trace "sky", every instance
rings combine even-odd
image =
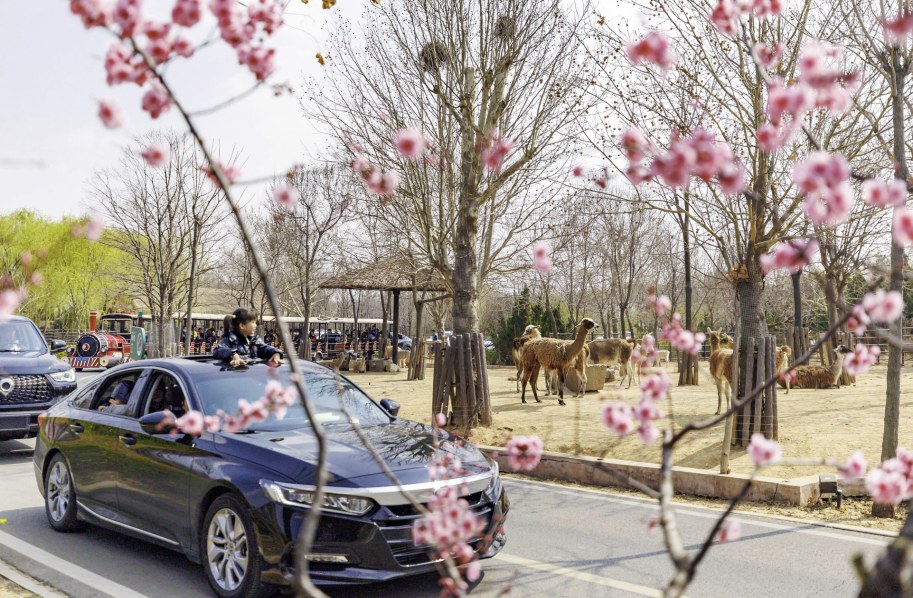
[[[141,90],[135,85],[106,86],[103,57],[112,36],[98,29],[86,30],[70,11],[68,0],[0,0],[4,17],[0,23],[0,147],[0,179],[3,183],[0,214],[27,207],[52,217],[87,214],[89,206],[87,192],[92,172],[116,166],[124,146],[137,136],[161,127],[185,130],[173,109],[153,122],[140,107]],[[241,152],[243,178],[265,178],[316,155],[327,139],[303,116],[295,98],[288,96],[277,98],[266,87],[223,110],[196,120],[205,137],[219,142],[224,153],[235,149]],[[322,10],[317,0],[305,5],[298,1],[290,2],[285,18],[286,24],[268,43],[277,49],[277,71],[270,81],[300,85],[305,76],[320,75],[316,52],[327,52],[323,27],[331,19],[356,19],[372,5],[365,0],[342,0],[331,11]],[[214,105],[249,88],[255,79],[247,69],[238,66],[233,52],[220,40],[189,60],[178,59],[167,72],[184,104],[192,111]],[[115,131],[105,129],[97,117],[97,100],[108,97],[115,99],[126,114],[126,125]],[[146,0],[143,11],[165,20],[173,4],[172,0]],[[246,197],[263,192],[262,186],[245,189]],[[198,25],[199,33],[205,36],[210,27]]]
[[[123,149],[134,137],[164,126],[184,131],[174,109],[154,121],[140,108],[141,90],[135,85],[106,86],[103,58],[111,37],[107,32],[85,29],[79,19],[70,13],[67,0],[24,1],[0,0],[4,15],[0,29],[0,123],[0,178],[3,182],[0,214],[25,207],[53,216],[86,214],[88,181],[94,171],[115,166]],[[267,177],[307,158],[325,140],[302,115],[295,97],[276,98],[266,87],[215,114],[196,119],[205,136],[219,142],[223,151],[238,149],[242,154],[244,178]],[[324,12],[317,1],[307,4],[291,3],[284,27],[271,38],[270,46],[277,48],[278,68],[271,81],[300,85],[304,76],[320,74],[315,53],[321,49],[321,31],[326,18],[357,18],[364,5],[346,1],[347,7]],[[209,107],[248,89],[254,82],[253,74],[238,65],[233,53],[221,40],[188,60],[177,60],[168,73],[185,105],[191,110]],[[115,99],[127,115],[125,126],[111,132],[97,118],[97,100],[107,97]],[[164,17],[174,2],[149,0],[143,5]],[[197,25],[204,36],[210,29]]]

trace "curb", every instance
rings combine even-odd
[[[660,474],[660,465],[656,464],[613,459],[573,455],[544,451],[539,465],[532,472],[522,472],[531,477],[552,479],[597,486],[631,487],[616,476],[609,468],[655,489],[659,488]],[[816,475],[787,479],[756,476],[744,500],[756,502],[777,502],[803,507],[817,503],[821,499],[819,479]],[[734,473],[726,475],[702,469],[673,466],[673,485],[676,493],[710,498],[731,499],[737,496],[744,484],[751,476],[747,474]],[[502,447],[477,445],[478,449],[496,459],[502,470],[507,471],[507,458]]]
[[[0,577],[5,579],[20,587],[23,591],[42,598],[66,598],[66,594],[60,592],[43,584],[9,565],[3,561],[0,561]]]

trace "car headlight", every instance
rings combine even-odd
[[[492,475],[489,484],[489,489],[497,483],[499,475],[499,465],[496,459],[490,458],[489,462]]]
[[[260,484],[267,496],[273,501],[290,506],[305,507],[312,506],[317,492],[313,489],[288,486],[275,482],[261,480]],[[363,515],[372,510],[376,504],[371,499],[357,496],[325,493],[323,497],[322,509],[348,514]]]
[[[53,380],[57,382],[76,382],[75,370],[71,368],[65,371],[52,373],[50,375]]]

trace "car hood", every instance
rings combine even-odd
[[[318,456],[317,440],[310,428],[280,431],[225,435],[223,448],[243,458],[266,465],[292,482],[303,484],[313,484]],[[406,420],[397,420],[389,424],[361,428],[363,434],[369,440],[388,468],[394,472],[403,484],[423,483],[429,481],[428,466],[432,464],[435,453],[431,427]],[[328,485],[354,488],[392,485],[390,479],[385,475],[372,454],[365,448],[356,431],[347,425],[326,426]],[[467,477],[490,472],[489,462],[477,449],[463,440],[444,431],[438,431],[441,452],[450,454],[461,463]]]
[[[24,351],[15,353],[0,353],[0,375],[11,375],[44,374],[65,371],[71,368],[68,364],[47,352],[33,351]]]

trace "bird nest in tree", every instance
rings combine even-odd
[[[423,69],[430,72],[436,71],[449,65],[451,58],[448,48],[439,42],[429,42],[424,45],[421,50],[419,55],[419,59]]]
[[[514,36],[516,32],[516,22],[512,17],[506,16],[501,16],[496,21],[494,29],[494,33],[496,37],[503,40],[508,39]]]

